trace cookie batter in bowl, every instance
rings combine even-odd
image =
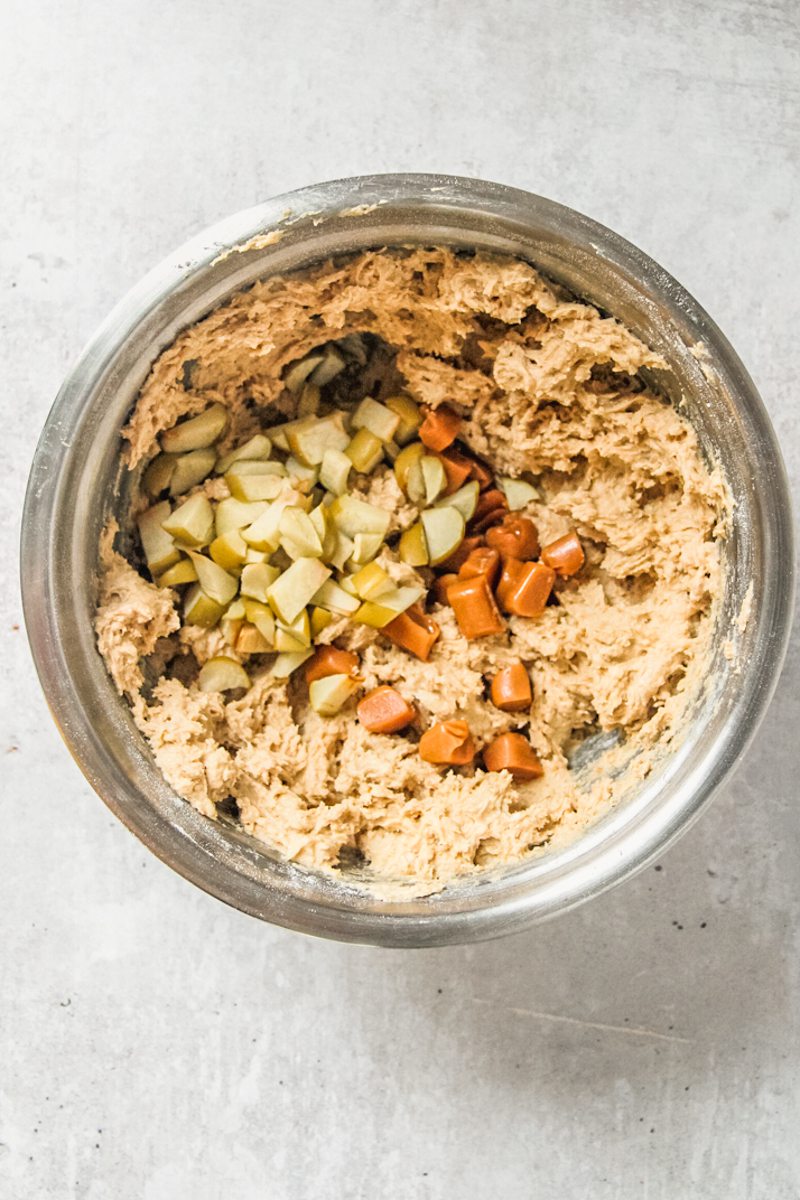
[[[426,890],[478,868],[509,862],[573,836],[614,803],[613,771],[598,771],[588,786],[571,768],[584,740],[600,731],[614,732],[646,773],[654,746],[663,753],[701,676],[709,645],[727,500],[721,476],[703,461],[690,424],[648,382],[660,361],[619,323],[558,290],[524,262],[436,249],[371,252],[252,286],[179,335],[154,364],[125,432],[128,463],[138,482],[129,529],[105,531],[96,626],[100,652],[171,786],[206,816],[233,812],[245,830],[300,863],[383,880],[409,878]],[[400,395],[421,408],[420,419],[451,412],[457,423],[457,440],[423,457],[475,461],[506,505],[535,526],[539,552],[575,532],[584,560],[575,573],[558,573],[546,604],[533,616],[505,610],[499,632],[467,637],[441,577],[458,572],[411,561],[401,542],[426,509],[446,507],[448,493],[414,499],[398,482],[399,442],[389,437],[378,461],[355,459],[344,493],[388,514],[387,533],[372,559],[335,570],[340,583],[373,561],[399,589],[423,588],[420,607],[439,633],[424,660],[368,622],[309,603],[333,617],[311,640],[354,654],[353,692],[334,713],[314,711],[306,678],[310,657],[283,678],[274,648],[238,649],[237,618],[199,625],[186,617],[186,595],[198,581],[169,586],[166,571],[193,559],[177,537],[177,558],[153,579],[135,529],[142,514],[166,503],[167,521],[188,495],[204,496],[216,513],[231,491],[224,460],[312,405],[311,424],[338,410],[348,415],[346,454],[357,433],[351,419],[366,397],[382,407]],[[216,407],[225,411],[207,475],[171,499],[152,465],[191,419]],[[359,716],[359,704],[381,687],[391,687],[414,711],[413,720],[395,732],[375,732]],[[469,762],[430,762],[421,753],[432,729],[463,721],[474,752]],[[491,749],[508,732],[523,738],[542,773],[526,779],[506,769]],[[532,696],[526,708],[504,709],[493,701],[495,678],[522,663]],[[241,687],[203,690],[203,669],[220,658],[247,671],[221,680]],[[337,358],[344,366],[317,386],[314,373]],[[269,453],[292,480],[290,454],[272,446]],[[281,545],[263,564],[288,570]],[[175,453],[174,463],[209,447]],[[202,543],[192,552],[213,561]]]

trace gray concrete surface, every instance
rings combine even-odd
[[[0,1195],[10,1199],[177,1200],[415,1197],[784,1200],[800,1197],[798,804],[800,656],[797,638],[770,714],[744,765],[698,826],[653,870],[569,916],[520,937],[475,948],[396,953],[326,944],[257,924],[193,890],[142,849],[98,802],[59,741],[32,673],[15,589],[17,523],[26,470],[46,411],[70,360],[115,299],[174,245],[209,222],[268,195],[313,181],[370,170],[419,169],[481,175],[538,191],[586,211],[639,244],[682,280],[719,321],[747,362],[775,419],[794,484],[800,480],[797,392],[800,369],[796,290],[800,269],[800,19],[794,0],[530,2],[285,3],[207,0],[0,0],[0,354],[2,559],[0,929]]]

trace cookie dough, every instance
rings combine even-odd
[[[510,862],[573,836],[615,802],[621,786],[608,771],[577,772],[569,762],[584,740],[601,731],[615,732],[640,775],[680,731],[681,716],[702,674],[720,582],[720,549],[728,497],[721,474],[705,463],[688,420],[644,381],[662,363],[618,321],[567,295],[522,261],[420,248],[371,252],[254,284],[184,331],[157,357],[123,434],[128,467],[137,474],[158,451],[158,433],[218,402],[231,417],[222,452],[293,413],[294,400],[281,379],[286,367],[313,349],[353,334],[368,335],[374,350],[374,396],[401,390],[432,408],[445,402],[463,415],[462,440],[498,472],[532,479],[541,497],[526,507],[546,543],[576,528],[587,556],[580,574],[556,584],[557,600],[536,619],[510,617],[506,634],[466,641],[447,606],[430,606],[443,632],[428,662],[420,662],[366,626],[334,621],[321,638],[358,652],[366,689],[390,683],[416,703],[422,723],[465,719],[478,743],[523,724],[545,770],[542,778],[524,782],[477,767],[445,772],[421,760],[413,738],[367,732],[355,718],[354,704],[329,718],[311,711],[299,672],[287,682],[270,677],[268,655],[248,663],[253,685],[236,700],[197,689],[197,668],[223,649],[223,633],[180,623],[176,592],[145,580],[131,530],[136,512],[148,505],[137,491],[129,527],[107,526],[102,543],[96,633],[100,651],[166,779],[178,794],[209,818],[233,811],[244,830],[301,864],[379,881],[408,880],[427,890],[466,873]],[[523,659],[534,684],[530,713],[502,712],[487,700],[487,681],[503,664]],[[391,512],[393,531],[404,530],[417,516],[385,465],[362,483],[365,498]],[[401,582],[417,574],[386,549],[380,562]],[[216,500],[228,494],[224,479],[215,478],[200,487]]]

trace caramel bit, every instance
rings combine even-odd
[[[480,491],[483,491],[492,486],[494,482],[494,476],[489,466],[479,459],[472,459],[472,467],[471,476],[479,482]]]
[[[478,546],[472,551],[460,568],[458,574],[459,578],[473,578],[477,576],[486,576],[490,587],[494,587],[500,572],[500,556],[496,550],[491,548]]]
[[[382,628],[381,632],[395,644],[413,654],[422,661],[427,661],[434,645],[440,634],[440,628],[436,621],[426,613],[418,604],[414,604]]]
[[[491,488],[481,493],[475,512],[470,523],[471,530],[476,533],[482,533],[493,525],[500,523],[508,512],[508,504],[505,496],[499,489]]]
[[[486,544],[494,549],[504,558],[512,558],[522,560],[532,559],[538,556],[540,548],[537,527],[529,517],[513,514],[507,514],[501,524],[486,531]]]
[[[505,623],[497,607],[487,576],[483,574],[467,578],[460,578],[448,588],[448,600],[453,609],[459,628],[464,636],[471,639],[502,633],[505,628]]]
[[[577,533],[573,530],[564,536],[548,544],[542,551],[542,561],[549,567],[553,569],[562,577],[569,577],[578,572],[585,562],[585,555]]]
[[[423,409],[424,419],[419,428],[418,435],[423,444],[432,450],[439,452],[447,449],[458,436],[462,422],[461,416],[445,404],[435,409]]]
[[[507,613],[525,617],[535,617],[543,612],[555,581],[555,571],[541,562],[523,562],[513,559],[506,559],[497,589],[497,596],[501,606]]]
[[[477,547],[483,544],[483,538],[478,535],[472,535],[464,538],[461,543],[453,553],[445,560],[438,564],[438,567],[446,572],[457,572],[468,558],[472,551]]]
[[[529,708],[532,702],[532,690],[530,678],[527,669],[520,660],[508,665],[499,671],[492,681],[490,692],[493,704],[502,711],[507,712],[523,711]]]
[[[469,765],[474,760],[476,748],[467,723],[457,718],[434,725],[422,735],[418,746],[420,757],[425,761],[436,765],[451,766]]]
[[[467,458],[452,446],[437,455],[443,466],[447,477],[447,485],[444,494],[449,495],[455,492],[460,488],[472,477],[474,464],[472,460]]]
[[[354,653],[329,645],[318,648],[305,667],[305,676],[307,684],[328,676],[340,674],[356,677],[359,665],[358,657]]]
[[[357,707],[358,719],[365,728],[371,732],[383,733],[387,734],[397,732],[408,726],[416,717],[416,709],[402,697],[398,691],[391,686],[383,685],[369,692],[359,703]]]
[[[521,733],[509,732],[499,736],[483,750],[483,760],[487,771],[494,772],[505,770],[509,772],[515,780],[525,781],[539,778],[544,774],[542,765],[527,739]]]
[[[449,572],[437,577],[432,584],[432,590],[434,598],[439,604],[444,605],[449,604],[448,589],[451,584],[457,582],[459,575]]]

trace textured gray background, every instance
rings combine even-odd
[[[100,1200],[519,1197],[794,1199],[800,1195],[798,805],[800,657],[796,640],[771,712],[744,766],[700,823],[657,867],[582,910],[520,937],[471,949],[395,953],[325,944],[260,925],[193,890],[138,846],[95,797],[60,743],[32,674],[15,590],[16,526],[28,463],[51,399],[72,358],[115,299],[192,231],[271,194],[325,178],[378,170],[432,170],[484,176],[541,192],[585,211],[632,239],[673,272],[718,319],[750,367],[776,423],[795,485],[800,477],[796,398],[800,368],[796,317],[800,251],[800,18],[794,2],[663,3],[658,0],[563,2],[276,3],[210,0],[0,0],[0,355],[2,560],[0,930],[0,1194],[9,1198],[76,1197]]]

